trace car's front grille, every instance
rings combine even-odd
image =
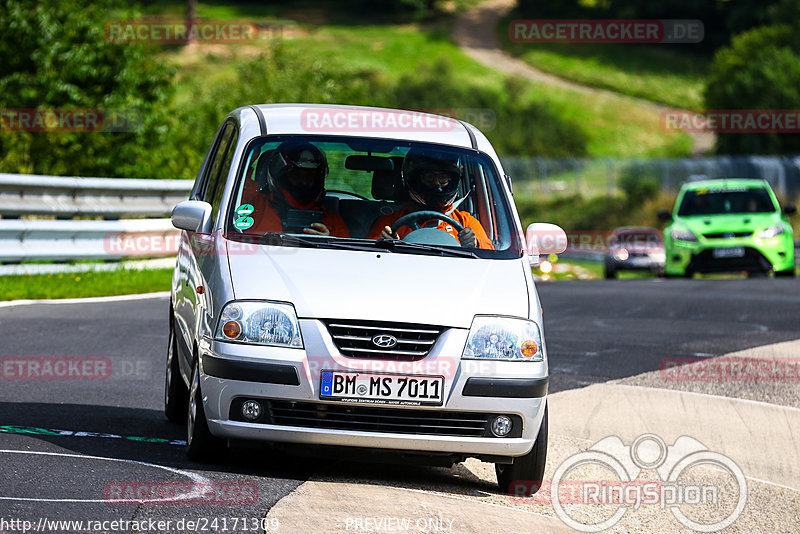
[[[715,233],[703,234],[705,238],[710,239],[721,239],[738,238],[742,238],[749,237],[753,232],[726,232],[724,233]]]
[[[373,321],[353,321],[329,320],[324,322],[336,346],[343,355],[362,358],[378,358],[402,360],[417,360],[425,357],[432,348],[442,331],[441,327],[400,323],[389,323]]]
[[[263,415],[255,423],[295,427],[353,431],[474,437],[493,437],[490,427],[492,419],[499,414],[434,410],[373,407],[366,407],[349,404],[333,404],[257,399],[264,406]],[[522,433],[522,420],[518,415],[502,414],[512,419],[512,430],[507,437],[520,437]],[[246,399],[238,398],[233,400],[231,407],[231,420],[246,421],[241,415],[241,405]]]
[[[715,258],[713,255],[713,249],[706,249],[693,256],[687,268],[689,272],[705,273],[728,272],[733,272],[745,270],[750,271],[759,271],[764,272],[768,271],[773,267],[770,263],[760,252],[753,248],[748,247],[744,247],[744,255],[740,257],[724,258]]]

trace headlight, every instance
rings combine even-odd
[[[624,248],[620,248],[620,249],[615,250],[613,254],[614,258],[620,261],[624,261],[628,259],[629,258],[629,254],[628,250]]]
[[[697,238],[690,230],[686,229],[673,229],[671,232],[671,237],[675,240],[685,241],[692,242],[696,242]]]
[[[785,226],[782,224],[771,226],[759,232],[758,236],[763,239],[767,239],[775,237],[784,233],[785,231]]]
[[[462,358],[467,359],[483,359],[525,361],[543,361],[540,330],[537,323],[529,320],[487,316],[475,316]]]
[[[303,348],[299,325],[294,308],[289,304],[253,301],[234,301],[227,304],[221,313],[216,332],[215,339],[222,341],[232,341],[251,344]]]

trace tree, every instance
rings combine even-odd
[[[800,109],[800,39],[794,29],[787,25],[776,25],[757,28],[737,35],[729,46],[717,51],[710,69],[705,96],[707,108],[713,110],[736,109],[791,110]],[[719,134],[717,148],[719,153],[786,153],[800,151],[800,135],[791,135],[776,133]]]
[[[101,176],[170,176],[169,166],[163,162],[171,160],[161,149],[167,131],[164,107],[170,96],[172,72],[143,45],[109,43],[104,32],[108,13],[120,7],[115,1],[93,2],[89,0],[56,0],[50,1],[0,0],[0,106],[4,109],[94,109],[120,112],[133,120],[134,130],[122,132],[25,132],[0,128],[0,171]]]

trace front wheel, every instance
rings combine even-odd
[[[775,271],[774,273],[776,277],[786,277],[791,278],[795,277],[795,271],[792,267],[792,269],[790,269],[779,271]]]
[[[611,265],[607,263],[604,266],[604,278],[607,279],[615,279],[616,277],[616,269]]]
[[[500,490],[506,492],[515,497],[528,497],[536,493],[542,485],[546,462],[548,435],[548,409],[546,405],[543,419],[533,448],[529,453],[521,457],[515,458],[513,464],[494,464]]]
[[[167,358],[165,374],[165,395],[164,399],[165,413],[168,420],[175,423],[179,423],[183,421],[186,413],[188,398],[188,392],[180,374],[175,333],[174,332],[174,327],[171,323],[169,333],[169,340],[167,352]]]
[[[193,367],[191,387],[189,394],[187,421],[187,440],[186,453],[190,460],[207,463],[218,460],[224,452],[225,442],[211,434],[206,419],[201,392],[199,378],[199,363],[196,359]]]

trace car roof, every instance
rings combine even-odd
[[[717,179],[710,179],[687,182],[682,185],[682,190],[693,190],[705,188],[714,188],[757,187],[765,187],[769,188],[769,184],[765,180],[761,179],[729,178],[719,178]]]
[[[451,117],[424,112],[374,107],[342,105],[287,103],[285,104],[264,104],[249,107],[258,109],[263,114],[268,135],[311,135],[315,134],[364,137],[428,142],[468,148],[479,148],[476,143],[476,136],[480,142],[483,137],[474,127]],[[391,124],[409,125],[396,128],[388,127]],[[372,127],[364,127],[365,122]]]

